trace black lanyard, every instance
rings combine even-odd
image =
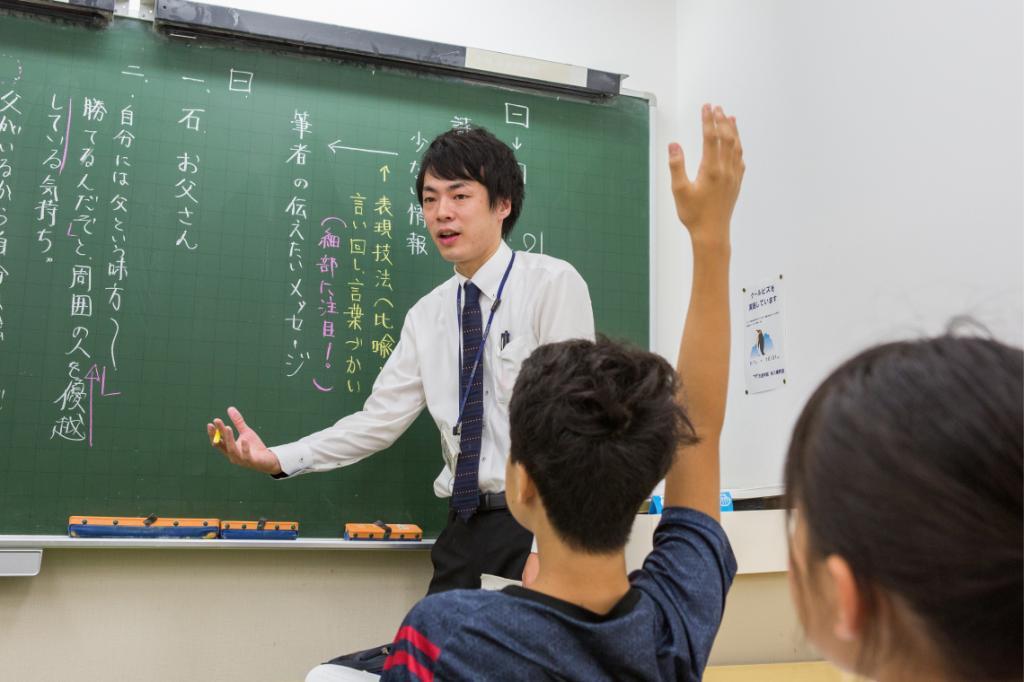
[[[453,428],[453,435],[458,436],[460,432],[469,391],[478,368],[491,327],[495,313],[501,302],[504,289],[515,259],[516,254],[514,250],[501,280],[496,298],[490,309],[489,317],[474,362],[464,393],[461,387],[461,372],[464,359],[462,355],[462,327],[461,323],[462,311],[462,285],[457,288],[457,316],[459,331],[459,361],[460,407],[457,421]]]

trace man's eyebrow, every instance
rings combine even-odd
[[[448,184],[446,184],[442,187],[438,188],[431,184],[424,184],[423,189],[423,193],[430,192],[436,193],[442,191],[450,191],[464,188],[468,186],[468,181],[464,180],[457,180]]]

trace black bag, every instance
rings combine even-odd
[[[392,643],[383,645],[339,656],[324,663],[328,665],[336,665],[376,674],[382,674],[387,657],[391,654],[393,648]]]

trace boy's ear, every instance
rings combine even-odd
[[[522,464],[518,462],[510,462],[510,474],[514,479],[514,483],[510,486],[506,483],[506,491],[513,494],[516,502],[523,505],[527,505],[537,498],[537,490],[532,478]]]
[[[833,554],[825,559],[825,569],[827,578],[832,584],[836,606],[833,625],[833,634],[839,641],[847,643],[853,642],[861,637],[864,618],[864,599],[850,566],[843,557]]]

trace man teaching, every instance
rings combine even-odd
[[[398,344],[378,376],[362,410],[344,417],[329,427],[288,444],[267,447],[234,406],[226,410],[238,434],[219,417],[206,426],[211,443],[233,463],[281,478],[350,465],[393,444],[426,406],[440,432],[445,464],[433,485],[436,496],[450,500],[447,524],[430,552],[434,570],[428,593],[479,586],[482,572],[517,579],[523,575],[533,537],[512,518],[505,502],[505,467],[509,451],[509,401],[522,361],[541,345],[575,338],[594,339],[593,313],[587,285],[570,263],[541,254],[513,252],[505,242],[521,212],[525,192],[521,170],[511,149],[485,129],[450,130],[437,137],[425,152],[416,184],[426,226],[442,258],[454,265],[454,275],[421,298],[407,313]]]

